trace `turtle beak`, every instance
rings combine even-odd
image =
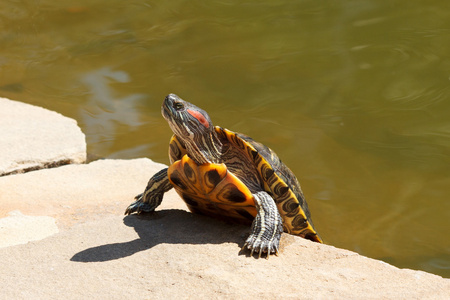
[[[169,104],[173,104],[175,102],[179,101],[183,101],[180,97],[175,94],[174,94],[170,93],[172,94],[167,95],[165,99],[165,103]]]
[[[181,98],[174,94],[170,94],[166,96],[161,108],[161,112],[163,116],[166,120],[170,119],[175,115],[177,111],[175,107],[175,103],[179,103],[184,102]]]

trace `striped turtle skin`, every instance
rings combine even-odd
[[[206,215],[224,220],[251,224],[251,232],[242,249],[249,249],[252,256],[255,251],[260,258],[262,253],[277,254],[282,231],[321,243],[321,239],[314,228],[308,207],[296,177],[271,149],[243,134],[212,125],[211,119],[205,111],[171,93],[166,97],[162,107],[162,113],[174,133],[169,145],[169,157],[171,165],[155,174],[149,181],[145,191],[136,197],[134,202],[127,208],[125,214],[151,212],[161,203],[164,193],[174,188],[192,212]]]

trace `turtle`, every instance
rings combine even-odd
[[[136,196],[133,202],[127,207],[125,214],[152,212],[161,204],[164,194],[174,188],[184,201],[191,212],[205,215],[224,220],[247,224],[251,225],[250,233],[242,249],[251,251],[249,255],[266,253],[267,258],[272,254],[278,255],[282,231],[320,243],[324,243],[314,228],[308,206],[298,181],[294,174],[270,148],[241,133],[234,132],[219,126],[214,126],[207,112],[172,93],[165,97],[161,110],[162,114],[174,133],[169,144],[169,152],[170,166],[159,171],[150,178],[144,192]]]

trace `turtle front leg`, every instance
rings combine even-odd
[[[267,253],[267,259],[271,253],[278,254],[279,243],[283,229],[282,219],[279,213],[274,200],[267,192],[263,191],[253,194],[255,201],[257,212],[257,214],[252,224],[251,233],[247,239],[243,247],[251,250],[251,257],[254,252],[259,252],[259,257],[261,257],[262,253]]]
[[[168,191],[173,187],[168,178],[168,173],[167,175],[168,167],[154,174],[150,179],[144,192],[140,194],[135,197],[135,201],[126,209],[125,214],[128,215],[135,212],[137,213],[154,211],[161,203],[163,198],[164,193]]]

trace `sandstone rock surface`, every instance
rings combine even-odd
[[[58,232],[58,228],[54,218],[46,216],[28,216],[24,215],[19,211],[11,211],[7,217],[0,219],[0,248],[18,244],[25,244],[31,241],[43,239]]]
[[[7,99],[0,97],[0,176],[8,174],[18,173],[70,163],[83,163],[86,159],[86,146],[85,137],[78,126],[76,121],[60,114],[43,108]]]
[[[142,191],[149,177],[164,166],[145,159],[129,160],[103,160],[84,165],[70,165],[22,174],[0,177],[0,217],[5,217],[11,210],[19,210],[26,216],[47,216],[55,219],[59,232],[43,239],[25,244],[12,243],[0,249],[0,259],[3,263],[0,269],[1,299],[8,299],[146,299],[168,299],[180,298],[219,299],[254,298],[333,299],[448,299],[450,292],[450,280],[428,273],[397,268],[382,262],[364,257],[353,252],[313,242],[289,235],[283,235],[280,256],[267,259],[256,259],[240,251],[249,231],[248,226],[228,224],[203,216],[191,214],[176,193],[172,191],[167,194],[161,206],[152,214],[124,216],[123,212],[134,196]]]

